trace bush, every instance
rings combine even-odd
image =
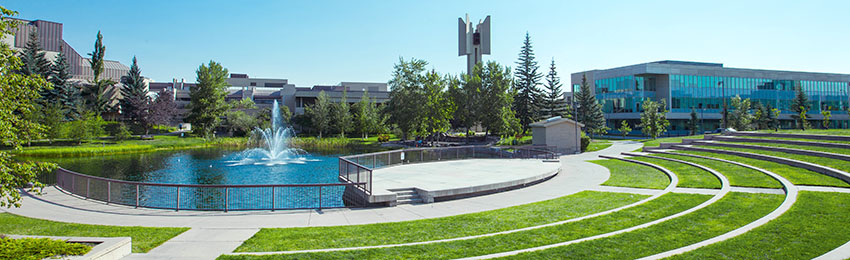
[[[0,259],[31,259],[35,260],[59,256],[74,255],[84,255],[90,251],[91,247],[83,244],[75,243],[69,243],[64,241],[45,238],[27,238],[15,239],[4,237],[0,237]]]
[[[591,142],[591,138],[583,133],[581,135],[581,151],[584,152],[586,151]]]
[[[128,127],[124,124],[122,123],[117,129],[113,136],[116,141],[122,141],[127,140],[132,137]]]
[[[380,142],[388,142],[390,139],[390,135],[386,134],[380,134],[379,136],[378,134],[377,141]]]

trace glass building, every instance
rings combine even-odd
[[[684,135],[689,132],[685,126],[690,117],[691,111],[695,111],[700,119],[701,131],[712,130],[721,127],[721,114],[724,98],[728,102],[732,97],[739,96],[744,99],[749,98],[752,102],[780,110],[780,121],[783,128],[794,128],[794,122],[791,116],[795,114],[790,108],[790,104],[795,95],[795,89],[799,87],[808,95],[811,107],[807,115],[810,120],[818,121],[823,119],[821,111],[831,111],[831,128],[850,128],[850,119],[847,111],[850,106],[850,74],[818,73],[749,69],[728,68],[718,63],[710,63],[679,61],[660,61],[602,70],[594,70],[574,73],[570,76],[574,92],[579,90],[583,75],[603,108],[609,128],[616,129],[624,119],[632,126],[639,124],[642,101],[646,99],[665,100],[669,112],[667,116],[671,124],[668,135]],[[812,126],[821,127],[820,122],[812,122]]]

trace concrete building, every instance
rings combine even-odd
[[[548,119],[536,122],[529,125],[532,130],[532,145],[554,146],[558,152],[571,154],[574,153],[580,153],[581,133],[583,125],[575,121],[569,119],[558,117],[554,117]]]
[[[791,100],[795,97],[795,90],[798,86],[808,95],[812,106],[807,115],[810,120],[823,120],[822,111],[830,111],[832,115],[832,128],[850,128],[850,120],[847,110],[850,105],[850,75],[843,74],[728,68],[719,63],[709,63],[667,60],[601,70],[593,70],[575,73],[571,75],[572,88],[574,92],[579,89],[584,75],[596,98],[602,104],[609,129],[616,129],[624,119],[631,125],[639,124],[642,100],[666,100],[668,112],[667,117],[671,123],[669,135],[684,135],[689,132],[685,127],[693,108],[701,122],[701,130],[711,130],[721,127],[722,110],[725,99],[728,104],[730,99],[737,95],[744,99],[749,98],[755,103],[780,109],[781,113],[779,117],[783,128],[794,128],[793,115],[797,114],[790,109]]]

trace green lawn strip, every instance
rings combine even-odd
[[[683,163],[659,159],[643,157],[634,157],[630,159],[651,163],[665,168],[676,174],[679,180],[677,187],[700,188],[719,189],[721,186],[720,180],[715,176],[709,172],[699,168]]]
[[[734,186],[747,187],[774,188],[781,188],[783,187],[780,182],[761,172],[741,166],[725,162],[715,160],[698,158],[680,155],[660,154],[651,154],[654,156],[676,159],[696,163],[718,171],[729,179],[730,185]]]
[[[820,192],[800,191],[797,201],[789,211],[764,225],[735,238],[711,245],[680,255],[674,256],[673,259],[812,259],[840,246],[850,240],[850,205],[850,194]]]
[[[789,144],[769,143],[752,143],[748,142],[743,144],[749,145],[771,147],[789,148],[796,149],[814,151],[833,153],[837,154],[841,154],[850,155],[850,149],[838,148],[824,147],[805,145],[793,145]],[[722,143],[737,144],[741,144],[743,143],[737,142],[719,142]]]
[[[539,246],[577,239],[606,233],[638,225],[668,216],[691,208],[709,199],[710,195],[668,193],[647,203],[606,215],[568,223],[531,230],[495,236],[466,240],[412,246],[314,253],[305,253],[285,255],[249,256],[223,256],[218,259],[314,259],[318,258],[351,259],[448,259],[475,256]]]
[[[591,141],[591,142],[588,146],[586,152],[592,152],[602,150],[611,146],[612,144],[614,144],[607,140],[603,140],[595,139]]]
[[[660,138],[653,140],[644,140],[643,143],[643,147],[656,147],[660,146],[661,143],[681,143],[683,139],[704,139],[704,135],[695,135],[693,136],[684,136],[676,137]],[[642,150],[642,148],[637,150],[636,151]]]
[[[802,138],[792,138],[776,137],[772,137],[750,136],[731,136],[734,137],[738,138],[759,139],[780,140],[802,141],[811,142],[830,143],[834,143],[847,144],[847,141],[827,140],[804,139]]]
[[[29,235],[58,236],[106,237],[132,237],[132,252],[141,253],[147,252],[157,246],[189,229],[187,228],[138,227],[114,226],[81,224],[58,222],[31,218],[19,216],[7,213],[0,213],[0,234]]]
[[[817,156],[803,155],[780,152],[765,150],[739,148],[725,147],[711,146],[699,146],[706,148],[723,150],[747,152],[772,156],[802,161],[816,164],[829,167],[847,172],[850,172],[850,161],[821,157]]]
[[[766,161],[727,154],[706,152],[678,150],[675,152],[699,155],[734,161],[746,164],[770,171],[790,180],[793,184],[800,185],[828,186],[843,187],[850,187],[850,184],[844,182],[839,179],[804,169],[783,164]]]
[[[639,164],[617,160],[595,160],[590,162],[603,166],[609,169],[610,173],[610,177],[603,185],[608,186],[631,187],[637,188],[664,189],[670,184],[670,178],[664,173],[654,168]]]
[[[550,223],[600,212],[634,203],[649,196],[621,193],[585,191],[579,193],[550,200],[495,210],[440,218],[401,222],[346,226],[294,228],[268,228],[262,229],[238,248],[236,252],[299,250],[329,248],[353,247],[426,241],[490,233]]]
[[[773,133],[794,134],[801,134],[824,135],[850,135],[850,129],[810,129],[805,131],[797,129],[787,129],[783,130],[779,130],[778,132],[771,130],[761,130],[758,132],[769,133]]]
[[[120,142],[93,140],[80,145],[64,143],[51,145],[44,143],[37,146],[24,147],[21,151],[15,152],[16,155],[27,157],[68,157],[89,156],[113,154],[137,153],[164,150],[169,150],[188,149],[221,146],[245,146],[248,140],[244,138],[220,138],[212,140],[206,140],[194,137],[182,138],[175,136],[155,136],[155,140],[129,140]]]
[[[514,259],[633,259],[653,255],[689,245],[726,233],[756,220],[766,215],[780,205],[784,198],[784,195],[743,193],[733,192],[717,202],[695,212],[645,228],[609,237],[533,252],[508,257]],[[746,259],[751,257],[742,257]]]

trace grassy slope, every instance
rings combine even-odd
[[[794,138],[772,137],[765,137],[745,136],[734,136],[738,138],[759,139],[768,139],[783,140],[804,141],[810,142],[831,143],[840,143],[845,144],[848,142],[847,141],[825,140],[801,139],[803,138]]]
[[[569,223],[532,230],[489,237],[467,240],[423,245],[361,250],[315,253],[306,253],[285,255],[247,256],[222,256],[218,259],[315,259],[319,258],[328,259],[446,259],[487,254],[538,246],[576,239],[610,232],[637,225],[674,214],[695,206],[712,197],[707,195],[670,193],[641,205],[621,211],[602,216]]]
[[[613,144],[609,141],[607,140],[603,140],[595,139],[591,141],[592,142],[588,145],[586,153],[587,152],[592,152],[602,150],[611,146]]]
[[[687,161],[699,164],[715,170],[721,173],[729,179],[730,185],[734,186],[749,187],[776,188],[782,188],[781,183],[767,175],[755,170],[729,163],[714,160],[697,158],[679,155],[659,154],[652,154],[655,156],[665,157]]]
[[[639,157],[635,157],[632,159],[651,163],[665,168],[676,174],[679,179],[677,187],[700,188],[706,188],[719,189],[721,186],[719,179],[709,172],[693,166],[682,163],[653,158]]]
[[[246,146],[247,140],[243,138],[221,138],[210,141],[195,137],[183,138],[175,136],[156,136],[154,140],[129,140],[116,143],[110,142],[106,142],[102,143],[94,141],[80,145],[50,145],[26,147],[21,151],[15,154],[27,157],[58,157],[91,156],[109,154],[117,154],[147,152],[161,150],[187,149],[218,146]]]
[[[753,143],[747,142],[749,143],[731,142],[722,142],[720,143],[739,144],[759,146],[776,147],[797,149],[813,151],[827,152],[830,153],[843,154],[850,155],[850,149],[838,148],[824,147],[804,145],[778,144],[780,143]]]
[[[814,192],[801,191],[798,200],[790,210],[778,218],[764,225],[742,235],[720,243],[707,246],[685,254],[673,257],[673,259],[810,259],[823,254],[847,242],[850,238],[850,208],[850,194]]]
[[[530,253],[517,255],[509,258],[522,259],[633,259],[660,253],[702,241],[722,234],[747,224],[767,214],[776,208],[783,200],[785,196],[772,194],[731,193],[712,205],[687,215],[646,228],[609,237]],[[745,259],[750,257],[741,257]]]
[[[788,129],[783,130],[779,130],[778,132],[771,130],[761,130],[758,132],[771,133],[776,133],[797,134],[809,134],[832,135],[850,135],[850,129],[813,129],[802,131],[803,130]]]
[[[847,172],[850,172],[850,161],[841,160],[839,159],[834,159],[816,156],[801,155],[788,153],[754,149],[734,148],[728,147],[706,146],[702,146],[705,148],[733,151],[738,151],[745,152],[768,155],[778,157],[791,159],[813,163],[833,168]]]
[[[295,228],[271,228],[263,229],[238,248],[237,252],[295,250],[327,248],[352,247],[433,240],[489,233],[549,223],[591,214],[626,205],[647,197],[633,194],[586,191],[575,194],[545,201],[495,210],[440,218],[411,221],[348,226]]]
[[[0,213],[0,233],[4,234],[27,235],[64,236],[107,237],[132,237],[132,251],[138,253],[146,252],[189,229],[187,228],[172,228],[138,227],[112,226],[68,223],[29,218],[6,213]]]
[[[691,151],[675,151],[678,152],[706,156],[729,160],[739,162],[767,170],[786,178],[794,184],[801,185],[829,186],[846,187],[850,187],[850,184],[849,184],[838,179],[804,169],[777,163],[754,159],[731,155],[715,153]]]
[[[662,189],[666,188],[670,183],[669,177],[661,171],[648,166],[633,163],[617,160],[595,160],[591,162],[608,168],[611,174],[609,178],[603,185],[609,186],[630,187],[639,188]]]
[[[644,145],[642,146],[647,147],[656,147],[660,146],[660,143],[680,143],[684,139],[703,139],[705,135],[695,135],[693,136],[683,136],[677,137],[661,138],[653,140],[645,140],[643,141]],[[637,149],[640,150],[642,149]]]

